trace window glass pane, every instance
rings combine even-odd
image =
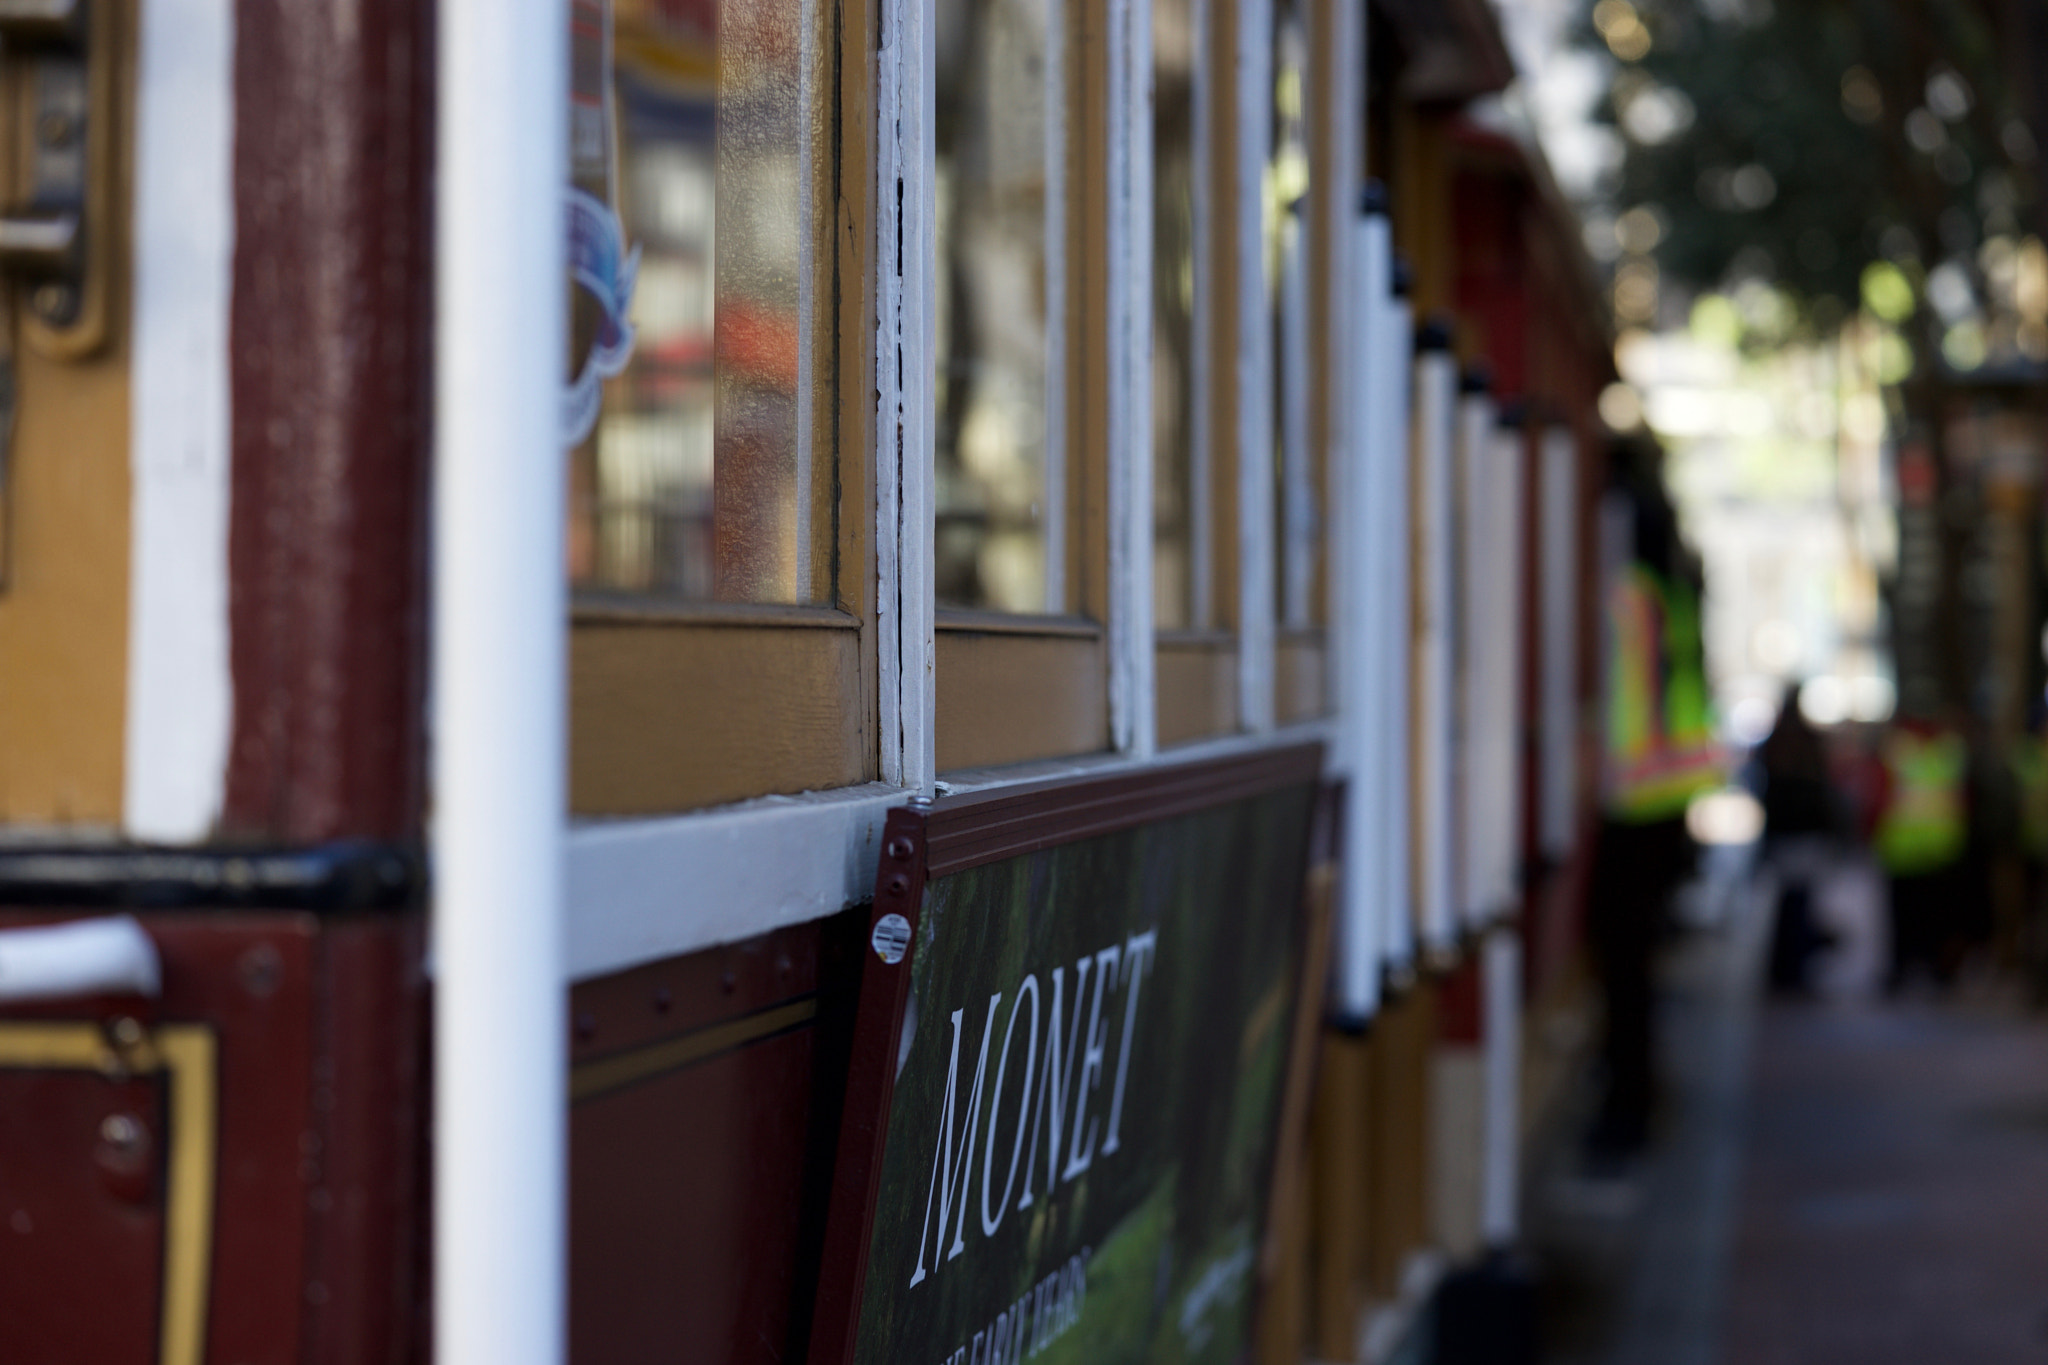
[[[936,0],[936,587],[941,605],[1033,613],[1064,610],[1059,538],[1061,497],[1057,405],[1048,366],[1057,286],[1048,252],[1048,223],[1058,220],[1057,187],[1048,176],[1048,109],[1056,74],[1051,63],[1053,0]]]
[[[576,586],[739,602],[803,602],[816,597],[808,419],[805,349],[811,161],[818,134],[804,0],[573,0],[573,186],[601,211],[585,220],[571,207],[571,270],[587,263],[582,237],[602,228],[601,209],[616,210],[625,232],[617,293],[630,288],[631,355],[618,364],[619,336],[604,307],[605,281],[572,276],[571,396],[565,421],[572,439],[570,570]],[[602,395],[596,412],[578,412],[577,389]]]
[[[1320,552],[1317,502],[1310,459],[1306,211],[1310,177],[1306,124],[1308,38],[1304,0],[1275,0],[1272,56],[1273,142],[1265,180],[1265,275],[1271,309],[1276,540],[1279,557],[1275,578],[1277,620],[1285,628],[1309,625],[1314,567]]]
[[[1196,365],[1195,118],[1196,37],[1193,0],[1153,0],[1153,132],[1154,136],[1152,417],[1154,490],[1154,618],[1158,629],[1176,629],[1208,624],[1197,600],[1201,553],[1197,539],[1206,529],[1199,514],[1206,504],[1197,467],[1195,408]]]

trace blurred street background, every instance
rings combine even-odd
[[[1646,435],[1650,467],[1701,575],[1705,667],[1719,736],[1740,768],[1735,786],[1693,804],[1699,862],[1673,896],[1655,954],[1655,1084],[1641,1141],[1602,1145],[1599,1083],[1546,1147],[1529,1192],[1532,1253],[1544,1273],[1548,1358],[1560,1363],[2013,1362],[2048,1358],[2048,1022],[2043,1014],[2044,680],[2043,394],[2048,362],[2048,211],[2039,170],[2048,14],[2026,3],[1501,0],[1504,27],[1522,74],[1491,115],[1541,146],[1583,218],[1587,248],[1608,274],[1620,377],[1600,401],[1609,426]]]

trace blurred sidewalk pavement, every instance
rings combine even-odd
[[[1765,1000],[1762,955],[1776,889],[1767,871],[1722,900],[1718,922],[1690,933],[1667,958],[1663,1002],[1664,1112],[1655,1146],[1624,1179],[1589,1179],[1561,1146],[1532,1181],[1531,1239],[1552,1283],[1552,1365],[2006,1365],[2048,1360],[2048,1020],[2029,1016],[1987,982],[1966,983],[1954,998],[1886,1002],[1876,993],[1885,959],[1882,880],[1865,860],[1851,857],[1829,865],[1815,883],[1815,913],[1840,941],[1817,965],[1813,1000]]]

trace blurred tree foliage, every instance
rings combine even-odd
[[[1619,129],[1625,146],[1616,193],[1622,247],[1652,253],[1665,283],[1696,290],[1761,278],[1790,293],[1809,322],[1823,328],[1862,301],[1870,265],[1890,261],[1919,296],[1934,266],[1951,259],[1975,276],[1975,250],[1987,237],[2018,232],[2035,205],[2035,148],[2019,87],[2027,51],[2028,0],[1600,0],[1591,11],[1587,37],[1612,51],[1618,69],[1602,114]]]

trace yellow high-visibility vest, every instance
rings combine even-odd
[[[1700,649],[1697,608],[1688,589],[1666,587],[1645,565],[1633,564],[1612,584],[1606,605],[1609,640],[1605,733],[1605,803],[1610,817],[1628,823],[1645,823],[1681,815],[1692,797],[1721,783],[1723,766],[1713,734]]]
[[[1890,794],[1875,830],[1874,845],[1880,863],[1889,874],[1901,876],[1919,875],[1939,870],[1961,858],[1967,837],[1963,791],[1968,751],[1961,737],[1951,732],[1925,736],[1897,728],[1885,737],[1884,759],[1891,782]]]
[[[2016,785],[2018,822],[2021,851],[2029,857],[2038,860],[2048,860],[2048,748],[2038,736],[2022,734],[2007,757]]]

